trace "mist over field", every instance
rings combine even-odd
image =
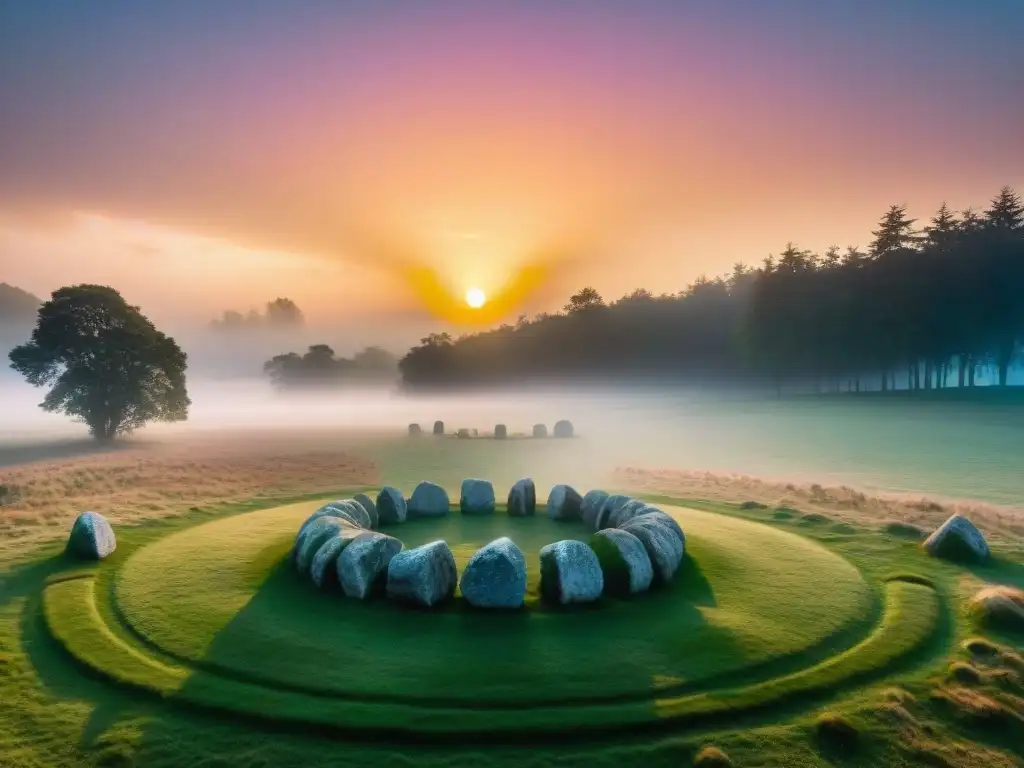
[[[228,440],[298,452],[327,445],[371,456],[404,451],[403,463],[429,471],[432,462],[451,463],[453,453],[434,450],[429,433],[415,441],[404,437],[408,423],[419,423],[427,434],[436,419],[443,420],[448,435],[463,427],[490,436],[496,423],[506,424],[510,435],[529,435],[534,424],[570,419],[579,435],[575,440],[453,440],[466,472],[485,472],[497,482],[529,474],[544,482],[603,483],[616,468],[635,467],[749,476],[801,484],[846,485],[866,491],[967,499],[1020,507],[1024,498],[1024,443],[1024,415],[1018,407],[974,403],[873,401],[869,399],[796,397],[777,399],[738,392],[657,387],[554,386],[442,395],[405,395],[392,386],[348,387],[324,392],[278,393],[263,379],[206,379],[190,381],[191,410],[187,423],[149,426],[125,441],[128,446],[187,444],[191,439]],[[49,446],[90,446],[83,426],[37,408],[43,393],[8,376],[0,378],[0,424],[4,424],[0,465],[45,456]]]

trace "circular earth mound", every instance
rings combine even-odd
[[[470,611],[461,597],[434,611],[404,610],[385,600],[354,601],[319,590],[289,567],[288,556],[297,528],[320,504],[307,503],[226,518],[170,535],[136,551],[116,573],[114,594],[120,618],[150,646],[169,657],[275,688],[375,701],[402,701],[476,707],[505,707],[646,700],[659,693],[770,677],[791,662],[810,664],[828,654],[835,633],[870,622],[878,605],[859,571],[841,557],[802,537],[745,520],[683,508],[664,507],[686,530],[688,556],[672,584],[623,600],[606,598],[592,605],[571,610],[546,608],[539,600],[539,548],[560,539],[589,540],[592,531],[582,522],[555,522],[541,515],[522,519],[504,514],[417,519],[385,530],[411,547],[442,538],[453,548],[460,574],[476,549],[503,535],[513,539],[527,557],[527,609],[501,614]]]

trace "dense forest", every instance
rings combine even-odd
[[[737,264],[730,275],[714,279],[700,277],[682,293],[657,295],[640,289],[608,305],[593,287],[574,293],[562,311],[454,339],[447,333],[431,334],[399,361],[403,382],[410,387],[498,384],[548,378],[671,377],[693,381],[725,381],[824,391],[915,389],[975,386],[981,371],[992,372],[992,380],[1005,387],[1009,370],[1024,343],[1024,206],[1019,195],[1007,186],[981,212],[971,209],[956,213],[943,204],[927,223],[908,218],[905,206],[893,205],[881,218],[866,249],[833,246],[820,255],[790,244],[755,268]]]

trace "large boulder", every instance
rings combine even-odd
[[[471,557],[463,573],[460,584],[462,595],[472,606],[480,608],[519,608],[524,604],[526,589],[526,563],[524,555],[511,539],[504,537],[491,542],[480,549]]]
[[[432,434],[437,435],[444,435],[444,431],[445,429],[443,421],[438,420],[434,422],[432,429]]]
[[[330,502],[316,510],[300,527],[296,541],[298,544],[298,539],[309,526],[317,520],[325,517],[329,517],[343,519],[350,523],[354,526],[363,527],[360,521],[362,516],[354,512],[349,505],[340,500]]]
[[[548,434],[547,428],[545,424],[535,424],[532,430],[532,434],[534,438],[546,438]]]
[[[459,428],[456,433],[456,437],[460,439],[470,439],[472,436],[469,428]]]
[[[438,540],[410,550],[403,550],[392,557],[387,572],[386,591],[389,598],[430,607],[452,596],[457,585],[457,571],[454,557],[445,540]]]
[[[536,508],[536,491],[534,481],[530,478],[525,478],[517,481],[509,491],[507,502],[507,511],[510,516],[534,516]]]
[[[314,558],[324,543],[336,536],[345,535],[351,537],[364,531],[343,518],[325,516],[314,521],[301,532],[295,548],[295,562],[300,573],[309,573]]]
[[[652,563],[642,542],[634,535],[627,531],[613,528],[599,531],[590,538],[590,546],[598,557],[603,572],[606,594],[621,596],[645,591],[650,587],[654,574]]]
[[[990,550],[981,532],[963,515],[953,515],[925,540],[923,546],[931,555],[949,560],[981,562],[988,558]]]
[[[594,525],[595,530],[600,530],[611,527],[608,522],[612,514],[633,500],[631,497],[619,494],[615,494],[607,497],[602,504],[595,518]]]
[[[410,423],[408,426],[408,435],[411,437],[419,437],[422,433],[422,429],[418,423]]]
[[[492,514],[495,510],[495,495],[493,487],[490,481],[470,478],[463,480],[460,495],[460,509],[463,514]]]
[[[581,518],[582,498],[578,492],[570,486],[565,484],[554,485],[550,492],[546,506],[548,518],[555,520],[577,520]]]
[[[571,438],[574,434],[574,429],[572,423],[567,420],[561,420],[556,422],[553,429],[553,435],[557,438]]]
[[[440,485],[427,481],[423,481],[417,485],[408,503],[408,514],[412,517],[436,517],[445,515],[449,512],[450,502],[448,494]]]
[[[597,517],[600,512],[605,501],[610,496],[606,491],[594,489],[588,492],[584,495],[581,505],[581,516],[584,522],[591,528],[596,530],[596,523]]]
[[[95,512],[87,511],[80,514],[74,521],[67,544],[67,551],[77,557],[86,559],[95,560],[103,559],[116,550],[116,538],[111,526],[104,516]]]
[[[679,567],[685,552],[685,540],[680,529],[668,515],[655,511],[635,517],[625,523],[620,530],[624,530],[632,534],[641,541],[652,563],[655,579],[659,583],[666,583],[672,579]]]
[[[371,528],[377,529],[379,523],[379,519],[375,503],[366,493],[357,493],[352,499],[359,504],[365,509],[371,520]]]
[[[406,501],[401,492],[392,486],[385,486],[379,493],[375,501],[380,525],[391,525],[405,522],[407,515],[407,506]]]
[[[336,559],[336,572],[341,588],[346,596],[364,599],[385,579],[391,559],[403,549],[402,541],[378,532],[367,532],[354,537]]]
[[[494,438],[502,440],[507,438],[507,426],[504,424],[496,424],[494,431]]]
[[[332,502],[328,505],[345,511],[349,519],[357,525],[364,528],[369,529],[373,529],[373,520],[370,514],[363,505],[354,499],[345,499]]]
[[[603,590],[603,574],[597,556],[591,548],[582,542],[571,540],[564,540],[547,545],[540,550],[541,581],[541,596],[546,600],[563,604],[592,602],[600,598]]]

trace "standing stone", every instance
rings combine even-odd
[[[403,550],[392,557],[387,572],[386,592],[389,598],[430,607],[454,595],[457,582],[457,571],[454,557],[445,540],[438,540],[410,550]]]
[[[315,585],[323,590],[337,585],[337,572],[336,565],[338,557],[346,546],[353,540],[354,536],[334,535],[323,543],[314,555],[310,568],[310,576]]]
[[[352,499],[359,504],[365,509],[371,520],[371,528],[376,529],[379,524],[379,519],[375,503],[366,493],[357,493]]]
[[[380,525],[391,525],[405,522],[407,515],[407,505],[402,493],[393,487],[385,486],[378,495],[376,504]]]
[[[546,425],[542,424],[535,424],[533,427],[533,431],[532,433],[534,438],[546,438],[548,434]]]
[[[606,499],[610,496],[606,491],[596,489],[587,492],[582,501],[581,506],[581,516],[584,522],[592,529],[597,530],[596,520]]]
[[[448,494],[440,485],[427,481],[423,481],[417,485],[408,503],[408,514],[412,517],[437,517],[446,515],[449,511],[450,503]]]
[[[444,422],[439,420],[434,422],[432,430],[433,435],[444,436]]]
[[[546,600],[563,604],[591,602],[600,598],[603,590],[603,574],[597,556],[591,548],[582,542],[571,540],[564,540],[547,545],[540,550],[541,577],[541,594]]]
[[[627,531],[612,528],[597,532],[591,537],[590,544],[600,562],[604,578],[605,592],[612,595],[621,596],[645,591],[650,587],[654,574],[652,563],[642,542],[635,536]]]
[[[354,499],[346,499],[330,502],[327,506],[342,510],[350,520],[359,526],[368,529],[373,528],[372,519],[365,507]]]
[[[488,480],[472,479],[465,479],[462,484],[460,498],[460,511],[465,514],[492,514],[495,510],[495,495],[493,486]]]
[[[990,550],[981,532],[963,515],[954,515],[949,518],[924,541],[923,545],[926,551],[933,556],[951,560],[982,562],[988,558]]]
[[[322,546],[331,538],[344,535],[353,536],[364,531],[344,519],[324,516],[314,521],[301,533],[295,549],[295,559],[297,567],[300,573],[309,573],[314,558]]]
[[[412,423],[408,425],[408,435],[411,437],[419,437],[422,433],[422,429],[418,423]]]
[[[519,608],[524,604],[527,579],[525,556],[509,537],[502,537],[482,547],[471,557],[463,573],[460,584],[462,595],[472,606],[480,608]]]
[[[507,438],[507,429],[506,425],[502,424],[496,424],[494,431],[494,435],[495,439],[503,440]]]
[[[685,550],[685,544],[677,523],[674,528],[669,517],[663,513],[655,512],[638,516],[626,522],[620,530],[625,530],[641,541],[652,563],[655,579],[660,583],[666,583],[670,581],[680,566]]]
[[[611,515],[621,507],[632,501],[631,497],[618,494],[607,496],[604,501],[595,519],[594,527],[596,531],[609,527],[608,521]]]
[[[535,484],[531,478],[525,478],[516,482],[509,491],[507,502],[507,511],[510,516],[534,516],[536,508],[536,495]]]
[[[610,511],[604,523],[604,527],[607,529],[619,527],[632,518],[651,511],[655,511],[655,509],[642,500],[632,498],[625,503]]]
[[[457,430],[456,437],[460,439],[469,439],[471,436],[470,430],[467,428],[461,428]]]
[[[403,549],[402,541],[378,532],[368,532],[355,536],[336,559],[336,573],[345,596],[366,599],[378,584],[385,579],[391,559]]]
[[[100,560],[111,554],[116,548],[116,538],[111,526],[104,516],[95,512],[87,511],[80,514],[74,522],[69,537],[67,545],[67,551],[82,559]]]
[[[550,519],[557,520],[576,520],[581,518],[582,498],[578,492],[569,485],[560,484],[555,486],[551,489],[547,502],[547,514]]]
[[[567,420],[561,420],[555,423],[553,431],[554,437],[559,438],[570,438],[574,436],[574,429],[572,423]]]

